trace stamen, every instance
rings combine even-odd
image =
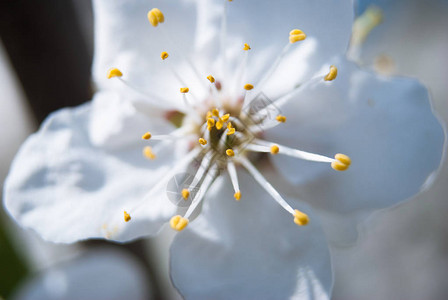
[[[278,115],[277,117],[276,115],[276,120],[281,123],[285,123],[286,121],[286,117],[282,115]]]
[[[154,153],[152,149],[153,148],[149,146],[145,146],[143,149],[143,155],[147,158],[151,160],[153,160],[157,157],[156,156]]]
[[[152,26],[157,27],[159,23],[163,23],[164,21],[164,16],[162,12],[158,9],[157,8],[153,8],[153,9],[149,11],[147,15],[148,19]]]
[[[259,184],[262,187],[271,195],[273,199],[287,211],[294,216],[295,212],[293,208],[289,205],[275,189],[263,176],[246,158],[242,157],[239,160],[242,164],[247,170],[254,178]]]
[[[221,130],[223,128],[224,124],[224,123],[221,118],[216,122],[216,123],[215,125],[217,130]]]
[[[131,90],[147,99],[149,103],[159,108],[163,106],[167,107],[166,103],[170,103],[164,99],[157,96],[145,91],[141,91],[141,90],[135,87],[122,78],[123,74],[119,69],[115,68],[112,68],[108,70],[107,77],[109,79],[113,78],[117,78],[121,83]]]
[[[251,144],[247,145],[246,149],[253,151],[260,152],[267,152],[267,153],[271,152],[271,147],[276,145],[279,149],[279,154],[282,154],[310,161],[321,162],[331,163],[336,160],[322,155],[321,155],[303,151],[287,147],[288,146],[279,145],[259,139],[255,139],[254,142],[256,144]]]
[[[207,76],[207,79],[212,83],[216,82],[215,81],[215,79],[212,75],[208,75],[210,76]]]
[[[214,127],[215,123],[215,119],[211,118],[208,118],[207,121],[207,127],[209,131]]]
[[[243,50],[246,51],[250,50],[252,48],[246,43],[244,43],[244,45]]]
[[[300,226],[304,226],[308,224],[309,223],[309,219],[308,215],[296,209],[294,211],[294,223]]]
[[[227,156],[232,157],[235,155],[234,151],[231,149],[227,149],[226,152]]]
[[[114,77],[122,77],[123,75],[123,74],[119,69],[115,68],[110,68],[107,73],[107,78],[110,79]]]
[[[330,65],[330,70],[329,72],[324,78],[325,81],[332,81],[336,78],[338,73],[338,69],[333,65],[331,67]]]
[[[229,120],[230,116],[230,114],[224,114],[221,118],[221,119],[223,122],[227,122]]]
[[[130,213],[129,215],[125,210],[124,212],[124,218],[125,222],[129,222],[131,219]]]
[[[335,170],[340,171],[344,171],[348,169],[351,164],[351,159],[346,155],[338,153],[338,154],[335,155],[335,162],[334,160],[331,164],[331,167]]]
[[[168,53],[164,51],[164,52],[161,53],[161,57],[163,61],[164,60],[168,58],[169,56],[169,54]]]
[[[177,216],[172,217],[170,221],[170,227],[177,231],[181,231],[188,225],[189,221],[188,219],[184,218],[179,215],[175,215]]]
[[[189,88],[187,87],[182,87],[184,88],[180,88],[180,92],[183,93],[188,93],[189,92]]]
[[[188,200],[188,199],[190,195],[190,193],[188,189],[183,189],[181,193],[183,198],[185,199],[183,200]]]
[[[280,64],[282,60],[289,50],[292,44],[298,41],[302,40],[306,38],[306,36],[302,31],[298,29],[295,29],[290,32],[289,41],[283,49],[280,54],[270,68],[256,85],[257,87],[261,88],[277,69]],[[250,99],[249,101],[250,102],[246,104],[246,107],[250,107],[250,105],[247,105],[254,99]]]
[[[201,145],[206,145],[207,143],[207,141],[203,138],[199,138],[199,140],[198,140]]]
[[[217,168],[215,165],[208,173],[204,174],[205,178],[203,181],[202,185],[195,197],[190,206],[185,214],[184,218],[188,220],[188,219],[203,199],[205,195],[216,178],[218,173],[217,172]]]
[[[227,164],[227,168],[235,193],[234,192],[234,197],[238,202],[241,198],[241,194],[239,186],[237,174],[235,166],[233,162],[232,161],[228,161]]]
[[[219,110],[215,108],[214,110],[213,108],[212,112],[211,110],[212,116],[217,117],[219,117]]]
[[[306,35],[302,30],[296,29],[292,29],[294,30],[290,31],[289,38],[290,43],[292,44],[306,39]]]
[[[142,139],[149,140],[151,137],[152,136],[150,132],[146,132],[146,133],[142,135]]]
[[[271,154],[275,155],[279,153],[279,146],[277,145],[272,145],[270,149]]]
[[[251,84],[245,84],[244,87],[245,90],[248,91],[253,89],[255,87]]]

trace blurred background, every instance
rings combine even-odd
[[[78,105],[90,99],[94,90],[91,84],[90,71],[93,49],[92,10],[90,0],[46,0],[36,1],[17,0],[0,2],[0,141],[0,183],[3,184],[11,162],[20,145],[37,127],[49,113],[59,108]],[[168,268],[168,250],[174,233],[168,229],[158,237],[123,245],[102,241],[89,241],[66,246],[44,242],[32,232],[19,228],[1,207],[0,212],[0,298],[11,299],[181,299],[169,281]],[[448,191],[448,165],[446,161],[442,166],[438,177],[431,188],[398,207],[376,213],[360,225],[360,239],[353,245],[333,247],[332,252],[336,278],[333,299],[417,299],[448,299]],[[432,96],[434,107],[446,126],[448,119],[448,5],[447,0],[389,0],[365,1],[361,0],[357,3],[356,14],[361,15],[374,4],[383,11],[383,22],[374,29],[360,48],[357,59],[359,64],[388,76],[395,75],[419,78],[428,88]]]

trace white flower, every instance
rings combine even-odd
[[[350,38],[353,14],[351,1],[154,1],[96,0],[94,4],[96,16],[96,47],[94,74],[99,90],[92,102],[78,108],[61,110],[48,118],[38,133],[29,138],[16,157],[5,186],[5,203],[11,215],[24,226],[33,228],[47,240],[66,242],[95,237],[103,237],[123,241],[157,233],[163,224],[170,222],[173,228],[180,230],[171,248],[171,273],[174,284],[186,298],[323,298],[330,298],[332,285],[331,263],[325,235],[310,207],[324,217],[327,232],[338,232],[339,220],[349,223],[373,210],[391,206],[417,193],[440,162],[444,139],[443,130],[432,112],[426,91],[415,79],[387,79],[361,70],[343,57]],[[165,192],[169,180],[184,172],[195,174],[193,184]],[[172,191],[180,202],[168,201]],[[183,124],[177,130],[174,125],[180,116]],[[148,161],[140,155],[142,147],[146,157],[154,160]],[[342,236],[334,234],[330,238],[335,241]]]

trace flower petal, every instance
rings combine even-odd
[[[310,1],[298,0],[266,1],[249,0],[227,3],[227,28],[226,53],[227,61],[225,66],[228,70],[229,80],[234,79],[236,70],[243,54],[243,43],[248,43],[252,49],[249,54],[248,82],[255,84],[281,53],[283,47],[289,43],[289,33],[292,29],[299,28],[307,34],[307,39],[292,45],[293,50],[284,60],[267,85],[262,87],[262,91],[270,96],[278,94],[293,87],[319,70],[323,64],[333,57],[345,52],[350,38],[353,19],[353,5],[351,1],[332,1],[326,0]],[[225,1],[216,0],[214,1],[203,1],[198,8],[197,53],[208,63],[215,62],[219,52],[219,35]]]
[[[437,168],[441,161],[444,139],[443,129],[433,113],[426,89],[415,80],[404,78],[386,78],[361,70],[354,64],[341,59],[337,64],[339,68],[338,78],[331,82],[320,81],[309,84],[298,91],[293,99],[280,108],[288,118],[287,122],[267,132],[268,139],[288,146],[333,157],[337,153],[345,153],[353,159],[349,170],[339,173],[333,170],[326,164],[307,162],[279,155],[273,158],[275,164],[285,177],[296,184],[301,197],[320,209],[341,213],[382,208],[395,204],[410,197],[420,191],[426,180]]]
[[[114,251],[102,249],[88,252],[77,258],[49,269],[26,281],[11,299],[49,300],[54,299],[102,299],[106,300],[117,299],[148,299],[150,295],[150,290],[148,280],[145,271],[137,261],[125,253],[115,250]]]
[[[310,212],[308,206],[297,207],[310,215],[310,222],[307,226],[299,227],[295,225],[290,214],[285,211],[267,195],[247,173],[239,172],[243,196],[239,203],[233,199],[233,192],[229,180],[223,178],[210,190],[204,205],[201,215],[182,232],[177,235],[171,247],[171,274],[173,282],[186,299],[272,299],[283,299],[300,297],[304,299],[329,299],[332,286],[332,271],[327,243],[318,221]]]
[[[97,147],[91,142],[87,128],[95,117],[92,113],[91,103],[73,109],[64,109],[50,115],[39,131],[30,137],[22,146],[13,163],[4,188],[4,198],[7,211],[23,226],[32,228],[45,239],[55,242],[71,242],[82,239],[97,237],[104,237],[122,241],[156,233],[164,222],[176,211],[176,207],[167,200],[164,192],[154,197],[131,215],[133,221],[124,223],[123,210],[132,210],[144,197],[149,190],[172,165],[172,149],[167,151],[154,161],[146,161],[142,156],[143,144],[135,144],[129,143],[124,147],[110,149]]]

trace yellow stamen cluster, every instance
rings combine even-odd
[[[207,76],[207,79],[212,83],[216,82],[215,81],[215,79],[212,75],[208,75],[210,76]]]
[[[125,211],[124,212],[124,218],[125,222],[129,222],[131,219],[131,218],[130,214]]]
[[[148,12],[147,16],[149,21],[151,25],[155,27],[158,26],[159,23],[163,23],[164,21],[164,16],[162,12],[157,8],[154,8]]]
[[[243,49],[245,51],[251,50],[251,47],[246,43],[245,42]]]
[[[338,154],[335,155],[335,162],[334,160],[331,164],[331,167],[335,170],[340,171],[344,171],[348,169],[351,164],[351,160],[348,155],[338,153]]]
[[[281,123],[285,123],[286,121],[286,117],[282,115],[278,115],[277,117],[276,115],[276,120]]]
[[[170,221],[170,225],[174,230],[179,231],[183,230],[188,224],[189,222],[189,220],[180,216],[181,215],[177,215],[173,217],[172,217]]]
[[[188,189],[183,189],[181,193],[184,200],[188,200],[188,199],[190,195],[190,193]]]
[[[331,67],[330,65],[330,70],[329,72],[324,78],[325,81],[332,81],[337,77],[338,71],[337,66],[336,68],[333,64]]]
[[[289,35],[289,39],[290,43],[295,43],[299,41],[305,40],[306,39],[306,35],[302,30],[296,29],[294,29],[290,31]]]
[[[238,191],[234,194],[234,197],[238,202],[241,198],[241,193],[242,192]]]
[[[123,75],[123,74],[119,69],[115,68],[110,68],[107,73],[107,78],[110,79],[114,77],[122,77]]]
[[[168,53],[164,51],[164,52],[161,53],[161,59],[164,60],[168,58],[169,56],[169,54]]]
[[[244,89],[248,91],[253,89],[255,87],[251,84],[245,84],[244,87]]]
[[[201,145],[206,145],[207,143],[207,141],[203,138],[199,138],[199,140],[198,140]]]
[[[227,148],[226,153],[229,157],[233,157],[235,154],[233,150],[232,149],[228,149]]]
[[[275,155],[279,153],[279,146],[277,145],[272,145],[270,149],[271,154]]]
[[[308,224],[309,223],[309,219],[308,215],[296,209],[295,211],[294,209],[294,223],[300,226],[304,226]]]
[[[149,140],[152,136],[150,132],[146,132],[146,133],[142,135],[142,139]]]
[[[184,93],[184,94],[189,92],[189,88],[187,87],[182,87],[181,89],[180,87],[180,92],[183,93]]]
[[[153,160],[157,157],[156,156],[153,152],[151,147],[149,146],[145,146],[147,147],[144,147],[143,151],[143,155],[147,158],[151,160]]]

